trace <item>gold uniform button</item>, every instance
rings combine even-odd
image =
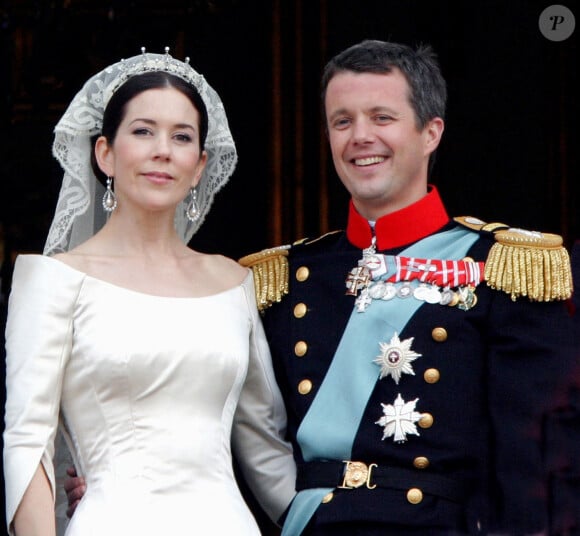
[[[419,504],[423,499],[423,495],[422,491],[418,488],[412,488],[407,491],[407,495],[406,496],[409,503],[414,504]]]
[[[418,423],[420,427],[425,429],[429,428],[433,425],[434,419],[432,415],[428,413],[423,413]]]
[[[294,351],[296,356],[301,357],[305,355],[308,349],[308,344],[304,341],[299,341],[295,344]]]
[[[432,330],[432,338],[437,342],[443,342],[447,340],[448,336],[447,331],[442,327],[437,327]]]
[[[297,269],[296,274],[296,278],[299,282],[303,282],[307,280],[309,276],[309,270],[306,266],[302,266]]]
[[[467,256],[462,259],[465,262],[475,262],[473,258],[468,256]]]
[[[323,497],[321,503],[324,504],[328,503],[331,501],[332,501],[334,495],[333,492],[330,492]]]
[[[434,384],[438,382],[440,378],[440,373],[437,369],[433,368],[429,368],[431,369],[427,369],[424,373],[424,379],[427,383],[432,384]]]
[[[311,381],[307,379],[301,380],[298,386],[298,392],[303,395],[309,394],[311,390],[313,385]]]
[[[427,457],[416,457],[413,462],[414,467],[418,469],[424,469],[428,467],[430,463]]]
[[[307,306],[303,303],[298,303],[294,308],[294,316],[297,318],[301,318],[305,316],[307,311]]]

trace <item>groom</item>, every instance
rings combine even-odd
[[[241,260],[253,267],[263,319],[289,418],[289,432],[298,466],[297,495],[286,518],[283,535],[340,535],[559,534],[579,524],[580,495],[570,452],[580,452],[580,445],[554,440],[567,423],[558,411],[566,402],[565,382],[577,360],[571,344],[571,321],[565,302],[571,291],[569,260],[558,236],[511,229],[500,223],[487,224],[473,217],[450,219],[435,187],[428,184],[429,167],[444,131],[446,86],[432,50],[376,41],[364,41],[340,53],[327,64],[321,81],[327,133],[336,172],[351,196],[346,230],[298,242],[289,249],[264,251]]]

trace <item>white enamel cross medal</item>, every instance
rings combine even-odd
[[[358,291],[362,289],[362,291],[355,301],[358,312],[364,312],[366,308],[371,304],[372,300],[368,292],[368,287],[372,280],[371,269],[376,263],[380,264],[380,259],[375,255],[376,251],[376,237],[373,237],[370,246],[364,249],[362,258],[358,262],[358,266],[352,269],[347,276],[345,283],[347,288],[346,295],[358,296]]]
[[[363,266],[359,266],[352,269],[347,276],[345,281],[347,289],[346,295],[356,296],[361,288],[365,288],[368,284],[370,280],[370,274],[367,268]]]
[[[384,426],[382,440],[392,436],[394,441],[399,443],[407,441],[407,434],[420,435],[415,425],[421,418],[422,414],[416,411],[415,408],[418,398],[406,403],[399,393],[393,404],[381,404],[384,415],[374,423],[383,427]]]

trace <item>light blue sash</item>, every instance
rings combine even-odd
[[[376,300],[362,314],[354,308],[325,378],[297,432],[297,439],[305,461],[320,460],[350,460],[352,445],[367,403],[379,376],[379,367],[372,361],[379,354],[379,341],[390,341],[395,333],[400,334],[411,317],[424,302],[411,297],[404,299],[396,298],[390,301]],[[452,260],[462,258],[477,239],[479,234],[460,227],[430,236],[416,243],[399,254],[403,256]],[[323,497],[335,488],[315,488],[300,492],[294,499],[283,527],[282,536],[299,536],[320,504]]]

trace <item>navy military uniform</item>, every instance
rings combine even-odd
[[[550,510],[552,476],[548,475],[543,424],[545,415],[566,403],[563,383],[572,368],[569,315],[562,299],[570,292],[569,269],[563,248],[546,247],[563,255],[562,260],[551,259],[550,282],[543,281],[540,295],[533,295],[532,282],[539,275],[528,273],[527,287],[521,281],[526,275],[504,275],[502,284],[497,273],[486,274],[487,283],[456,285],[449,279],[452,298],[432,299],[422,301],[407,292],[392,297],[393,316],[403,304],[417,302],[395,333],[380,328],[345,348],[345,337],[356,337],[361,328],[378,310],[378,299],[362,303],[352,269],[360,264],[362,250],[371,246],[372,229],[351,205],[347,230],[294,244],[289,250],[269,250],[241,260],[254,268],[257,295],[264,308],[263,319],[279,384],[284,395],[289,419],[289,438],[293,441],[298,470],[297,488],[304,501],[288,514],[291,519],[283,534],[371,534],[533,534],[549,526],[554,517]],[[449,219],[435,188],[416,204],[380,219],[375,225],[376,251],[389,259],[408,258],[407,247],[432,236],[459,233],[469,238],[460,257],[472,268],[489,263],[499,227],[467,218],[458,223]],[[374,376],[364,398],[350,403],[358,384],[359,346],[367,344],[374,354],[363,358]],[[341,436],[350,427],[343,451],[333,449],[334,434]],[[496,256],[522,249],[517,237],[511,246],[508,241]],[[351,405],[360,405],[360,418],[351,423]],[[343,372],[332,370],[341,353]],[[398,291],[409,282],[400,280],[393,285]],[[522,233],[523,240],[537,238],[535,233]],[[338,385],[323,389],[325,379]],[[507,261],[495,261],[495,271]],[[411,292],[424,281],[420,276]],[[427,261],[423,276],[432,269]],[[351,283],[344,285],[348,273]]]

